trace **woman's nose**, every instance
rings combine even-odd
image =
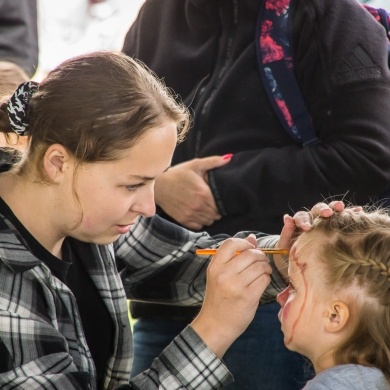
[[[136,202],[132,205],[131,210],[136,212],[140,214],[145,217],[149,217],[153,216],[156,212],[156,208],[154,196],[154,191],[153,187],[146,190],[147,191],[142,191],[140,192]]]

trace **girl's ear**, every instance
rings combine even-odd
[[[325,327],[326,331],[333,333],[338,332],[344,329],[349,319],[350,313],[349,307],[345,302],[339,301],[334,301],[330,303],[327,312],[326,310]]]
[[[43,163],[43,167],[46,174],[49,179],[54,183],[58,182],[64,174],[65,168],[70,159],[69,153],[67,151],[62,145],[58,144],[53,144],[48,147],[45,153]]]

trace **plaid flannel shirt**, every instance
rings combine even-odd
[[[129,381],[129,376],[132,359],[132,345],[126,298],[190,305],[201,305],[205,288],[205,275],[208,259],[193,255],[196,248],[215,246],[228,237],[224,235],[210,237],[204,233],[194,233],[167,222],[156,216],[148,219],[141,218],[129,234],[121,236],[115,244],[103,246],[91,244],[94,255],[90,260],[90,275],[110,313],[115,328],[112,353],[106,365],[104,389],[112,389],[125,384],[131,389],[217,389],[230,382],[232,378],[226,367],[207,347],[189,325],[154,362],[150,369]],[[96,379],[95,367],[87,345],[75,299],[69,288],[52,275],[48,267],[26,249],[19,234],[8,220],[2,217],[0,227],[0,389],[96,389]],[[277,271],[274,271],[271,283],[262,298],[264,302],[274,299],[284,285]],[[277,238],[258,234],[261,245],[274,245]],[[169,275],[169,280],[165,280],[163,275]],[[247,236],[243,231],[239,236]]]

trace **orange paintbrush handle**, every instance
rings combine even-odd
[[[289,250],[288,249],[268,248],[256,248],[267,254],[278,254],[287,255],[289,254]],[[218,249],[213,249],[209,248],[211,249],[197,249],[195,253],[198,255],[212,255],[216,254],[217,250]],[[236,252],[236,254],[242,253],[240,252]]]

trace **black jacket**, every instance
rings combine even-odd
[[[142,60],[178,94],[193,112],[194,122],[186,141],[179,145],[174,155],[173,164],[194,158],[217,154],[234,153],[234,157],[226,166],[210,172],[209,177],[214,196],[223,218],[206,229],[212,234],[224,232],[230,234],[243,229],[279,233],[283,214],[294,212],[331,196],[343,197],[358,204],[365,204],[374,196],[383,192],[390,180],[390,74],[387,64],[387,40],[383,28],[354,0],[293,0],[291,15],[294,27],[295,61],[296,76],[314,121],[314,125],[321,141],[319,145],[303,148],[290,138],[280,124],[268,100],[261,82],[256,60],[255,34],[260,0],[146,0],[137,19],[126,36],[123,51]]]
[[[354,198],[358,204],[366,203],[372,195],[380,193],[390,181],[390,75],[387,65],[386,37],[381,26],[353,0],[297,0],[294,9],[296,74],[322,143],[315,147],[301,148],[284,132],[268,101],[258,73],[255,52],[255,30],[260,0],[147,0],[125,40],[124,52],[142,60],[180,95],[193,112],[194,124],[186,141],[177,147],[173,164],[200,156],[234,153],[232,161],[224,167],[213,171],[214,194],[224,218],[208,229],[213,234],[223,232],[231,234],[244,228],[278,233],[281,226],[281,216],[312,205],[327,196],[347,194],[347,199]],[[367,58],[357,58],[358,47],[367,54]]]

